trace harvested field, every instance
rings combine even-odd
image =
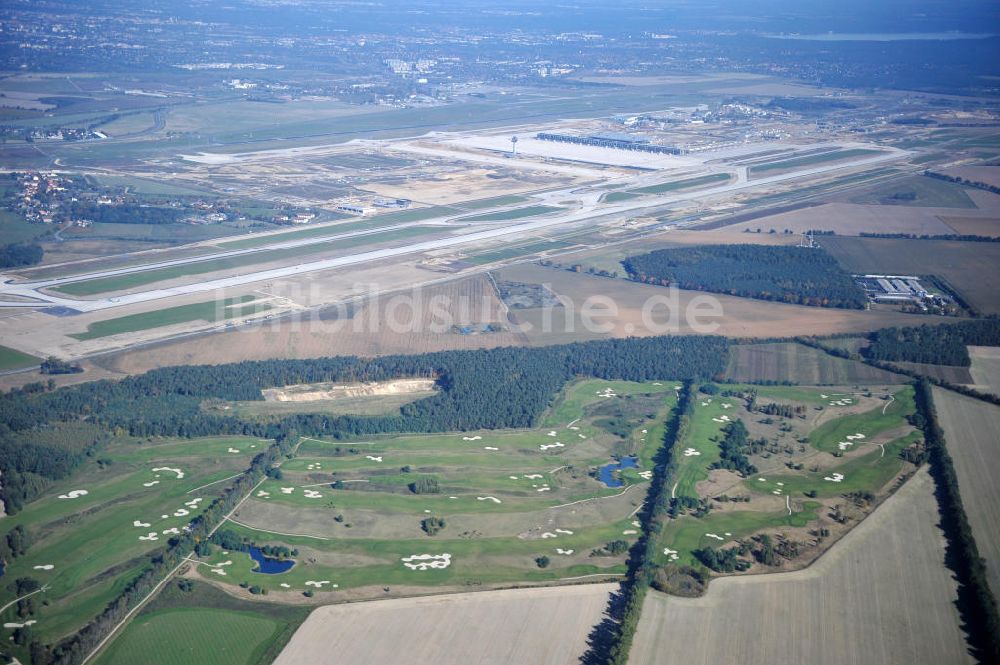
[[[964,235],[975,235],[991,237],[996,237],[1000,236],[1000,217],[994,217],[982,218],[962,216],[940,216],[941,221],[951,228],[955,234]]]
[[[980,554],[986,561],[988,582],[995,594],[1000,587],[1000,488],[995,481],[1000,465],[1000,440],[996,437],[1000,427],[1000,407],[934,387],[933,396],[940,424],[944,431],[947,444],[958,478],[961,496]]]
[[[356,663],[372,665],[395,664],[403,660],[413,665],[466,665],[470,663],[561,665],[575,664],[587,648],[586,635],[602,618],[609,594],[617,587],[613,583],[570,587],[509,590],[458,594],[424,598],[411,598],[321,607],[313,612],[277,659],[274,665]]]
[[[790,573],[713,580],[706,595],[700,598],[676,598],[652,592],[647,597],[630,659],[637,665],[694,665],[737,662],[747,665],[773,665],[777,663],[812,663],[818,665],[850,663],[894,664],[971,662],[955,606],[956,586],[944,564],[944,538],[935,524],[939,516],[931,479],[924,469],[808,569]]]
[[[950,176],[957,176],[975,182],[981,182],[989,185],[1000,186],[1000,167],[996,166],[966,166],[950,168],[943,171]]]
[[[422,303],[420,323],[414,324],[408,306],[391,307],[392,296],[362,303],[345,318],[310,317],[304,320],[278,321],[250,329],[219,333],[159,345],[114,356],[101,361],[106,368],[120,373],[135,373],[158,367],[179,364],[212,364],[267,358],[305,358],[344,355],[370,356],[455,349],[487,348],[526,343],[521,335],[508,331],[477,334],[458,334],[445,325],[443,330],[431,326],[438,312],[430,306],[432,297],[447,298],[445,311],[456,325],[505,324],[502,307],[486,276],[479,275],[436,286],[416,289],[402,294]],[[401,322],[401,327],[389,326],[390,320]]]
[[[809,385],[876,384],[898,382],[902,377],[860,362],[835,357],[813,348],[793,343],[777,343],[773,344],[739,345],[730,348],[730,359],[726,374],[727,378],[738,381],[788,381]]]
[[[1000,347],[987,347],[969,346],[968,349],[972,362],[970,370],[973,381],[972,382],[977,388],[1000,394]]]
[[[799,209],[768,217],[764,217],[726,227],[730,230],[761,229],[763,234],[773,229],[780,233],[787,229],[799,234],[810,230],[833,231],[839,236],[857,235],[863,232],[892,233],[909,233],[921,235],[947,235],[955,232],[938,218],[941,213],[954,214],[955,210],[934,208],[914,208],[899,206],[875,205],[862,205],[850,203],[828,203],[823,205]],[[820,244],[826,247],[828,238],[820,238]]]
[[[996,266],[1000,264],[1000,244],[994,243],[897,239],[831,237],[822,239],[822,245],[851,273],[874,272],[896,274],[934,275],[943,279],[972,305],[985,314],[1000,313],[1000,291]]]
[[[692,323],[719,324],[709,331],[732,337],[784,337],[796,335],[819,335],[869,331],[889,326],[911,324],[913,317],[890,311],[868,311],[821,308],[758,301],[730,296],[676,290],[618,279],[610,279],[521,263],[498,271],[498,279],[523,283],[548,284],[553,292],[568,300],[568,306],[554,309],[520,309],[514,312],[518,323],[530,326],[521,331],[536,345],[589,339],[693,332]],[[581,312],[587,299],[593,297],[604,297],[614,304],[610,311],[612,316],[597,314],[592,317],[605,331],[585,327]],[[692,304],[717,302],[722,310],[722,317],[695,316],[696,311]],[[677,315],[676,327],[669,320],[670,311]],[[649,307],[648,314],[644,316],[643,307]]]
[[[901,368],[933,378],[942,380],[956,384],[971,384],[973,381],[969,368],[960,366],[940,365],[925,363],[901,362],[893,363]]]

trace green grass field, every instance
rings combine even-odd
[[[832,161],[840,161],[857,157],[872,156],[881,153],[877,150],[854,148],[821,153],[776,161],[750,167],[750,176],[773,175],[777,172],[788,171]]]
[[[54,229],[51,225],[30,223],[18,214],[7,210],[0,210],[0,243],[4,244],[19,243],[32,240]]]
[[[172,279],[227,270],[236,270],[274,261],[302,258],[317,254],[360,247],[421,236],[442,231],[432,227],[409,227],[370,235],[339,239],[298,247],[261,251],[243,255],[207,260],[107,277],[72,282],[52,289],[61,293],[76,296],[86,296],[130,289]]]
[[[209,301],[178,306],[110,319],[90,324],[85,333],[72,334],[68,336],[82,341],[100,338],[112,335],[151,329],[195,321],[213,322],[260,313],[270,309],[270,305],[263,303],[255,303],[256,297],[247,295],[236,298],[231,298],[220,301]]]
[[[457,221],[468,222],[508,221],[543,215],[559,211],[561,208],[551,206],[539,205],[535,205],[517,209],[487,213],[480,215],[469,216],[461,218]]]
[[[883,183],[851,199],[851,203],[929,207],[938,207],[968,209],[976,208],[975,204],[961,185],[919,175],[916,175]]]
[[[893,395],[894,400],[865,413],[845,416],[825,423],[814,430],[809,436],[811,445],[819,451],[832,453],[838,451],[838,443],[845,440],[846,436],[861,433],[870,438],[880,433],[906,425],[906,417],[914,413],[915,409],[913,388],[908,386]]]
[[[731,179],[731,175],[727,173],[715,173],[713,174],[659,184],[630,190],[625,193],[642,195],[653,194],[660,194],[668,192],[694,188],[706,185],[727,182]],[[612,195],[608,195],[605,200],[609,202]]]
[[[573,246],[573,243],[557,240],[543,240],[536,242],[491,250],[469,256],[465,260],[472,264],[479,265],[536,254],[547,251],[555,250]]]
[[[276,622],[252,614],[192,608],[169,610],[143,616],[135,620],[98,662],[109,665],[113,664],[184,665],[197,662],[209,665],[245,665],[259,661],[269,642],[283,628]]]
[[[0,346],[0,371],[18,369],[25,367],[30,367],[39,363],[41,359],[5,346]]]
[[[218,243],[218,247],[225,249],[242,249],[261,246],[272,243],[311,238],[318,238],[337,235],[365,230],[376,229],[397,224],[404,223],[387,215],[356,222],[349,222],[313,227],[273,234],[248,237],[243,239]]]

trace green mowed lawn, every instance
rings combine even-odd
[[[801,527],[816,519],[816,512],[821,505],[816,502],[805,502],[802,510],[789,515],[786,511],[775,513],[751,511],[741,511],[713,512],[702,518],[686,516],[666,522],[660,544],[664,548],[668,548],[676,553],[679,558],[674,562],[681,565],[699,565],[690,552],[705,547],[720,547],[764,529],[780,527]],[[671,561],[670,557],[661,551],[658,556],[662,564]]]
[[[735,398],[710,396],[698,393],[693,396],[694,406],[686,435],[674,445],[673,458],[676,464],[674,496],[697,498],[696,484],[701,481],[707,479],[710,466],[720,460],[720,452],[717,440],[722,438],[722,430],[730,422],[738,419],[736,415],[741,401]],[[698,455],[684,455],[685,451],[690,448],[694,448]],[[730,421],[723,420],[725,415]]]
[[[0,371],[6,370],[17,369],[24,367],[30,367],[39,364],[40,359],[34,356],[12,349],[8,347],[0,346]]]
[[[226,484],[197,488],[243,471],[263,443],[252,439],[232,437],[142,444],[135,441],[113,442],[100,457],[105,461],[104,469],[91,462],[68,480],[53,486],[44,496],[0,523],[3,534],[20,524],[29,531],[33,542],[28,554],[10,561],[5,574],[10,578],[31,577],[51,587],[43,595],[33,631],[46,639],[55,639],[78,628],[104,607],[147,562],[148,553],[166,543],[175,528],[178,533],[203,510]],[[12,599],[11,591],[0,587],[0,606]],[[14,607],[3,615],[3,621],[17,621]],[[69,499],[72,490],[86,490],[86,494]],[[183,479],[164,467],[183,471]],[[140,536],[148,538],[150,533],[156,533],[156,539],[140,540]],[[228,453],[240,445],[241,453]]]
[[[793,474],[781,473],[769,473],[753,476],[745,482],[746,487],[754,492],[786,495],[798,498],[807,491],[814,491],[818,497],[829,497],[859,491],[876,493],[902,469],[904,463],[899,453],[906,447],[922,439],[920,433],[914,432],[884,444],[884,454],[880,447],[874,447],[871,451],[837,466],[818,472],[805,471]],[[842,478],[839,482],[834,474],[840,474]]]
[[[269,643],[283,627],[280,623],[260,615],[214,609],[201,609],[191,608],[166,610],[138,617],[97,661],[103,665],[187,665],[195,663],[210,665],[245,665],[256,663]]]
[[[230,318],[246,316],[269,310],[271,306],[265,303],[254,303],[256,296],[247,295],[218,301],[209,301],[167,308],[95,322],[89,325],[86,332],[68,335],[81,341],[95,339],[112,335],[145,330],[194,321],[214,322]]]
[[[675,388],[679,388],[682,383],[668,380],[645,382],[613,381],[597,379],[586,379],[568,384],[556,399],[551,407],[542,419],[541,428],[569,427],[583,416],[585,407],[607,398],[602,396],[609,387],[618,396],[645,394],[662,394],[676,402]]]
[[[763,174],[769,174],[774,171],[782,171],[820,164],[831,161],[838,161],[857,157],[877,155],[882,151],[856,148],[838,150],[793,158],[753,166],[749,169],[751,177]]]
[[[864,413],[844,416],[824,423],[810,433],[809,438],[811,445],[820,451],[834,453],[839,451],[839,443],[846,440],[847,435],[863,434],[867,440],[878,434],[907,424],[907,417],[915,412],[913,387],[908,386],[893,394],[893,400]]]

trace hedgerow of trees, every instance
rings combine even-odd
[[[847,272],[842,269],[833,257],[820,248],[811,248],[740,244],[666,249],[628,258],[622,263],[631,279],[647,283],[720,293],[765,300],[825,307],[863,309],[866,305],[866,296]]]
[[[902,361],[943,365],[970,366],[971,362],[967,349],[967,345],[986,346],[1000,346],[1000,319],[996,318],[971,320],[947,325],[885,328],[872,334],[870,344],[864,351],[865,358],[876,361]]]

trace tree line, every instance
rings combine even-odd
[[[1000,663],[1000,619],[994,594],[989,587],[986,569],[965,511],[956,474],[943,431],[939,426],[930,383],[922,379],[916,383],[915,399],[918,412],[922,417],[922,425],[931,473],[936,482],[938,503],[941,516],[940,525],[948,542],[948,563],[959,583],[957,604],[968,632],[969,639],[981,662]]]
[[[866,305],[866,296],[853,280],[825,250],[814,248],[741,244],[665,249],[627,258],[622,263],[631,278],[640,282],[719,293],[764,300],[825,307],[863,309]]]
[[[875,361],[897,361],[969,367],[972,363],[966,346],[1000,346],[1000,319],[996,318],[970,320],[946,325],[885,328],[870,335],[871,344],[863,351],[865,358]]]

